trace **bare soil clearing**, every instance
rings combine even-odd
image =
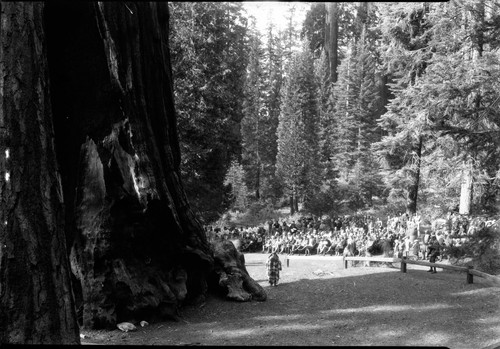
[[[350,267],[344,270],[340,256],[335,259],[319,256],[306,257],[290,260],[290,267],[286,267],[284,256],[280,256],[283,266],[280,283],[277,287],[270,287],[267,281],[265,265],[267,254],[245,254],[247,269],[250,275],[268,291],[268,301],[262,302],[236,303],[212,297],[200,306],[186,306],[182,311],[182,321],[155,323],[132,332],[124,333],[117,329],[113,331],[82,331],[84,344],[159,345],[297,345],[366,346],[371,345],[396,346],[445,346],[451,348],[479,348],[500,346],[500,288],[491,285],[481,278],[475,277],[473,284],[467,284],[465,274],[438,269],[438,274],[426,273],[427,267],[409,265],[406,275],[396,268],[386,267]]]

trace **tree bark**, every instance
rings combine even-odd
[[[78,302],[83,326],[93,328],[113,328],[117,322],[170,317],[176,319],[179,307],[186,301],[200,300],[207,293],[207,278],[213,267],[213,255],[202,227],[190,208],[180,178],[180,154],[177,136],[168,41],[168,8],[166,3],[104,3],[52,4],[47,12],[51,74],[54,81],[53,103],[55,112],[56,140],[62,167],[65,200],[68,204],[68,239],[71,243],[71,266],[76,277],[75,288],[82,291]],[[60,12],[67,13],[63,18],[56,15]]]
[[[168,36],[168,3],[61,3],[49,6],[46,23],[49,36],[49,53],[52,79],[56,82],[53,96],[56,142],[60,162],[66,165],[62,169],[65,200],[68,204],[68,230],[71,252],[70,258],[77,292],[81,297],[77,300],[83,326],[94,328],[113,328],[117,322],[177,318],[180,307],[187,302],[201,302],[207,294],[209,277],[215,272],[213,253],[201,224],[192,211],[180,179],[180,151],[177,136]],[[61,12],[66,12],[68,16],[57,16]]]
[[[1,3],[2,43],[0,66],[2,71],[0,133],[0,196],[0,343],[79,343],[75,302],[81,324],[93,328],[114,328],[118,322],[176,318],[181,304],[203,300],[207,292],[209,278],[214,272],[213,252],[201,225],[190,208],[180,178],[180,154],[177,135],[168,41],[168,8],[166,3],[99,3],[62,1],[42,3]]]
[[[44,4],[39,2],[1,2],[1,42],[0,65],[1,76],[0,111],[0,197],[0,343],[33,344],[80,344],[73,294],[71,288],[70,269],[65,242],[62,188],[56,158],[50,100],[45,35],[43,28],[43,16]]]
[[[259,200],[260,200],[260,194],[261,170],[262,165],[261,164],[259,160],[257,164],[256,181],[256,187],[255,191],[256,199]]]
[[[327,57],[329,64],[330,83],[334,83],[337,82],[338,51],[338,4],[335,2],[325,3],[327,13],[327,17],[325,23],[326,26],[325,31],[325,45]]]
[[[412,173],[410,174],[412,183],[410,185],[408,189],[407,203],[406,212],[412,215],[416,214],[417,210],[418,192],[420,181],[420,177],[421,157],[423,142],[423,136],[419,134],[415,150],[416,158],[416,162],[414,166],[415,168],[411,171]]]
[[[250,277],[246,269],[244,255],[237,250],[232,242],[228,240],[214,242],[214,258],[215,264],[214,268],[216,272],[214,276],[210,281],[214,286],[212,288],[219,291],[221,295],[230,300],[243,302],[252,300],[263,301],[267,300],[267,295],[264,289],[255,281]]]
[[[470,157],[463,165],[460,201],[459,206],[459,213],[466,215],[470,214],[473,195],[473,175],[472,160]],[[480,1],[475,5],[474,12],[471,11],[472,15],[472,19],[475,28],[474,32],[475,36],[476,46],[472,53],[471,61],[476,61],[483,56],[484,48],[484,30],[483,32],[485,17],[485,10],[484,1]],[[477,92],[473,102],[476,110],[480,110],[482,96],[480,92]],[[473,155],[470,155],[473,159]]]
[[[297,188],[295,188],[294,191],[294,199],[293,201],[295,212],[299,212],[298,203],[298,197]]]
[[[46,21],[49,45],[49,62],[53,84],[53,101],[56,142],[63,180],[64,198],[67,205],[67,231],[72,269],[75,276],[74,284],[83,326],[94,328],[113,328],[117,322],[170,317],[176,318],[180,306],[186,301],[194,301],[206,295],[207,279],[213,265],[212,252],[200,223],[191,210],[179,177],[180,154],[177,137],[168,41],[168,9],[166,3],[59,3],[47,4]]]
[[[472,171],[472,163],[469,159],[464,165],[462,171],[461,196],[460,194],[459,214],[469,215],[471,210],[473,182]]]

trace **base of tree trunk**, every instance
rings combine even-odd
[[[246,269],[244,255],[237,250],[232,242],[228,240],[213,242],[214,260],[214,270],[209,280],[211,290],[225,297],[229,300],[239,301],[243,302],[252,300],[263,301],[267,300],[267,295],[263,287],[250,277]]]

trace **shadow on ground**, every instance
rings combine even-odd
[[[276,288],[266,285],[265,267],[255,261],[246,264],[250,275],[264,286],[268,293],[268,300],[264,302],[237,303],[211,298],[202,306],[184,308],[182,322],[156,324],[127,335],[128,344],[165,344],[236,345],[357,345],[444,346],[451,348],[482,348],[500,341],[500,288],[491,286],[478,278],[474,284],[466,284],[464,274],[450,272],[428,273],[424,270],[410,270],[405,274],[396,269],[355,267],[345,270],[320,261],[306,263],[283,269],[281,282]]]

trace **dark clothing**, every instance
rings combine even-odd
[[[356,249],[356,247],[355,242],[350,242],[352,243],[347,244],[347,249],[352,257],[353,256],[354,256]]]
[[[435,263],[437,258],[440,254],[441,250],[441,247],[438,241],[436,240],[434,240],[430,245],[428,248],[429,261],[432,263]]]
[[[282,268],[281,263],[278,256],[276,255],[271,255],[266,264],[267,271],[268,275],[269,283],[274,286],[277,285],[278,280],[279,282],[280,271]]]
[[[391,252],[393,247],[392,246],[391,240],[387,239],[384,239],[382,243],[382,248],[384,255],[384,257],[389,257],[390,253]]]

